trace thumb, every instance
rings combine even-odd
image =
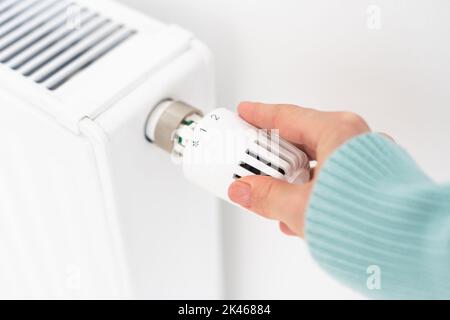
[[[287,225],[289,229],[298,235],[302,237],[304,226],[304,214],[307,204],[308,195],[311,189],[311,184],[298,185],[290,184],[284,181],[265,176],[249,176],[238,180],[231,184],[228,191],[228,195],[232,201],[266,218],[280,221]]]

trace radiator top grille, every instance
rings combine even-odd
[[[0,63],[5,65],[37,83],[52,91],[58,89],[79,73],[84,70],[132,37],[137,32],[124,25],[116,22],[91,9],[66,0],[0,0]]]

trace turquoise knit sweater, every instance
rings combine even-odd
[[[339,148],[326,162],[320,172],[311,197],[307,213],[306,238],[313,256],[322,267],[345,284],[372,298],[403,299],[450,299],[450,185],[440,185],[435,183],[420,170],[414,161],[401,147],[380,135],[372,133],[354,138]]]

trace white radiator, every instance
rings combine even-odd
[[[18,0],[2,0],[0,7],[0,298],[221,298],[223,293],[220,232],[218,226],[218,207],[216,201],[183,179],[179,168],[172,164],[164,153],[145,139],[144,129],[148,114],[157,103],[168,98],[187,101],[210,109],[214,104],[213,74],[208,50],[189,33],[175,26],[166,25],[142,15],[112,1]]]

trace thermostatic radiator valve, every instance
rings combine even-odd
[[[173,158],[182,164],[184,173],[187,179],[212,192],[223,199],[228,200],[228,187],[235,180],[245,176],[256,175],[265,175],[284,180],[290,183],[302,184],[309,180],[309,160],[305,153],[290,143],[283,139],[275,132],[259,129],[249,124],[234,113],[224,108],[216,109],[205,115],[197,109],[185,103],[171,100],[162,101],[152,112],[147,122],[146,131],[147,138],[161,148],[172,154]]]

